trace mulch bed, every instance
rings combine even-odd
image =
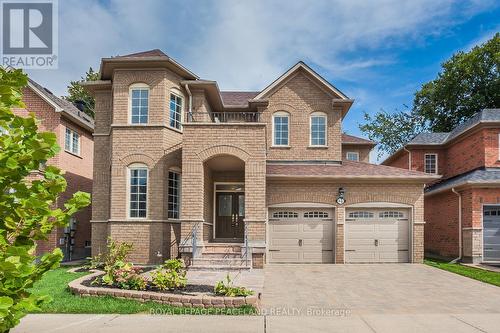
[[[171,290],[160,290],[153,286],[148,283],[145,291],[151,291],[161,293],[175,294],[184,295],[192,295],[196,294],[201,293],[209,294],[215,296],[214,287],[209,285],[198,285],[188,284],[185,288],[181,289]],[[104,274],[98,276],[94,279],[85,280],[81,284],[88,287],[95,287],[125,290],[114,286],[110,286],[102,282],[102,277]]]

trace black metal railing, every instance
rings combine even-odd
[[[260,112],[192,112],[187,114],[187,122],[190,123],[256,123],[260,122]]]

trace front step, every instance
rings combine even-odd
[[[241,259],[241,253],[225,252],[227,253],[221,252],[203,252],[202,256],[203,258],[226,259]]]
[[[246,260],[243,258],[208,258],[203,255],[203,256],[199,258],[195,258],[193,261],[194,265],[199,265],[204,266],[208,265],[225,266],[229,266],[242,267],[247,266],[246,264],[250,265],[250,260]]]
[[[193,265],[189,266],[189,270],[204,270],[225,271],[233,271],[246,270],[250,270],[252,266],[237,266],[217,265],[197,265],[196,263]]]
[[[194,258],[192,263],[189,268],[193,270],[246,270],[251,268],[251,259],[245,259],[242,255],[243,244],[235,243],[205,243],[200,257]]]

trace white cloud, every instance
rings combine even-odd
[[[397,61],[397,55],[390,54],[391,47],[421,42],[429,35],[440,33],[458,20],[463,20],[487,8],[489,1],[429,0],[382,0],[373,2],[349,0],[325,1],[274,1],[268,0],[244,1],[232,0],[202,1],[161,1],[111,0],[107,2],[67,0],[59,2],[60,12],[60,68],[56,71],[29,71],[32,76],[57,94],[64,94],[67,83],[71,80],[78,79],[91,65],[97,67],[101,57],[109,56],[156,48],[160,48],[204,78],[217,80],[224,89],[261,89],[295,62],[302,59],[322,68],[333,78],[356,79],[370,74],[370,69]]]

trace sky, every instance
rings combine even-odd
[[[59,68],[55,70],[29,70],[28,75],[57,95],[65,95],[69,81],[79,79],[91,67],[99,69],[100,58],[126,54],[158,48],[204,79],[216,80],[222,90],[261,90],[301,59],[355,101],[343,123],[343,130],[349,134],[363,136],[358,127],[363,121],[363,113],[373,114],[383,109],[389,112],[411,106],[414,92],[424,83],[435,78],[440,70],[440,64],[456,52],[469,50],[475,45],[487,40],[500,30],[500,0],[381,0],[373,1],[351,0],[313,1],[291,0],[285,1],[263,0],[242,1],[236,0],[179,0],[175,1],[123,0],[59,0]]]

